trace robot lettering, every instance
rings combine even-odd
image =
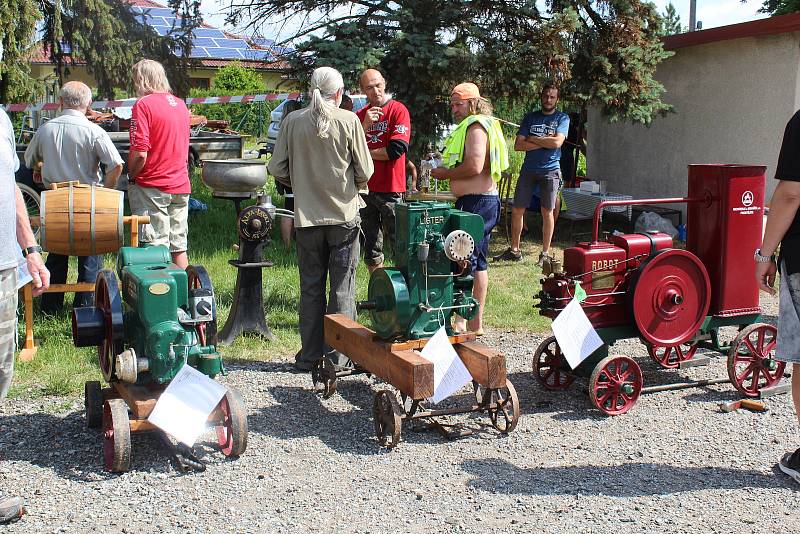
[[[592,261],[591,265],[592,271],[599,270],[610,270],[615,268],[619,264],[619,260],[600,260],[598,261]]]

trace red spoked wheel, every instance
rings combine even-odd
[[[641,370],[638,364],[631,358],[623,355],[610,355],[599,362],[595,367],[591,375],[589,383],[589,392],[592,403],[605,414],[611,416],[624,414],[632,408],[638,400],[643,386],[643,379]]]
[[[549,390],[564,390],[572,384],[575,378],[568,370],[568,365],[565,358],[562,353],[555,336],[551,336],[542,342],[537,349],[533,358],[533,373],[542,386]]]
[[[669,346],[664,346],[654,345],[647,343],[648,352],[651,358],[664,368],[673,369],[679,368],[681,363],[692,359],[696,353],[698,348],[697,344],[689,344]]]
[[[104,318],[105,336],[98,348],[98,360],[102,375],[107,382],[116,380],[114,365],[116,355],[122,352],[124,348],[123,340],[124,336],[122,300],[117,277],[112,270],[101,270],[98,274],[96,281],[94,299],[96,308],[102,312]]]
[[[201,346],[217,345],[217,326],[216,299],[212,298],[212,307],[211,314],[213,319],[211,321],[198,324],[196,328]],[[212,297],[216,297],[210,277],[204,267],[200,265],[191,265],[186,268],[189,289],[207,289],[211,291]]]
[[[246,451],[248,436],[247,418],[243,400],[241,396],[237,391],[229,389],[219,403],[219,410],[223,418],[216,426],[216,431],[219,447],[224,456],[237,457]]]
[[[777,361],[773,357],[777,339],[777,327],[767,324],[759,323],[748,326],[742,330],[732,342],[727,361],[728,376],[736,389],[746,397],[758,397],[762,389],[777,385],[782,378],[786,363]]]
[[[105,469],[112,472],[126,472],[130,470],[131,458],[130,423],[127,406],[123,399],[110,399],[104,403],[102,420],[103,426],[103,448]]]

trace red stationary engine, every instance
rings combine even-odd
[[[618,234],[610,236],[609,241],[583,242],[564,251],[564,269],[543,280],[539,296],[542,315],[555,318],[574,296],[577,282],[586,291],[587,297],[582,306],[594,328],[623,327],[635,324],[643,338],[656,345],[675,345],[687,341],[701,325],[707,313],[710,299],[710,286],[706,270],[696,256],[686,251],[672,248],[673,241],[666,233],[650,232],[643,234]]]

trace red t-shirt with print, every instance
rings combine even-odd
[[[399,140],[409,144],[411,132],[410,116],[407,108],[401,103],[392,99],[382,106],[383,116],[377,121],[365,132],[368,148],[372,150],[387,147],[391,140]],[[368,183],[368,187],[371,192],[406,192],[406,155],[404,154],[395,160],[382,161],[374,160],[374,172]],[[356,113],[363,124],[367,110],[372,106],[368,104]]]
[[[183,194],[191,192],[187,162],[189,146],[190,128],[189,111],[183,100],[169,93],[152,93],[138,99],[133,107],[130,128],[130,149],[147,153],[147,158],[143,169],[135,179],[137,185],[155,188],[170,194]]]

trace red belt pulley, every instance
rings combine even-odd
[[[675,346],[689,341],[699,330],[707,315],[710,304],[711,292],[709,277],[703,263],[693,254],[681,249],[666,249],[658,252],[637,268],[632,277],[628,293],[628,302],[636,325],[642,337],[649,343],[659,346]]]

